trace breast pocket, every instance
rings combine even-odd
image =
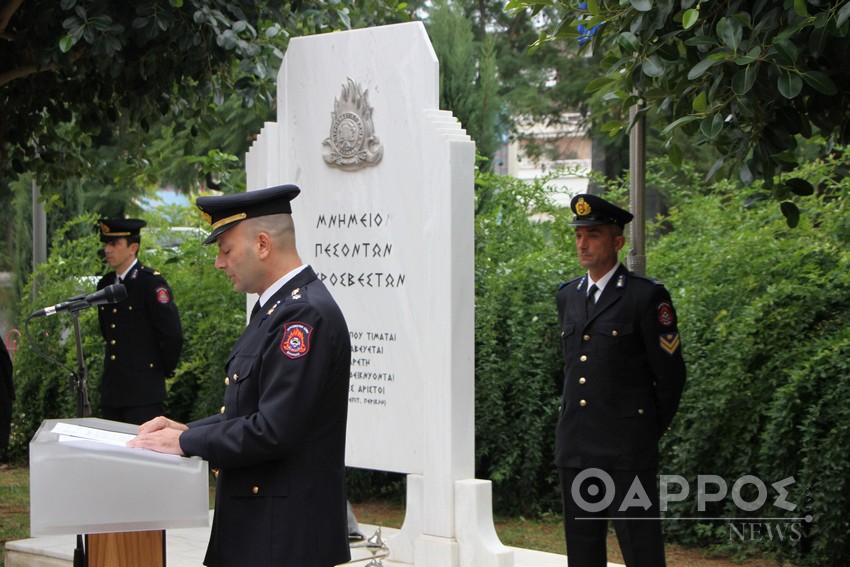
[[[567,348],[575,333],[576,327],[575,323],[571,322],[566,322],[561,324],[561,335],[560,339],[561,347],[562,352],[566,352]]]
[[[639,355],[642,350],[642,346],[634,327],[633,323],[624,321],[605,322],[598,331],[604,338],[607,345],[607,351],[623,360]]]
[[[257,363],[258,355],[237,355],[228,363],[227,370],[224,413],[226,418],[250,414],[258,409],[258,392]]]

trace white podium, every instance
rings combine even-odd
[[[120,435],[135,435],[138,426],[94,418],[45,420],[30,443],[30,500],[32,537],[61,534],[128,534],[125,543],[115,544],[121,539],[88,537],[87,552],[90,567],[113,564],[130,565],[135,563],[132,556],[144,555],[141,565],[164,564],[164,530],[170,528],[203,527],[209,524],[208,463],[200,459],[172,456],[113,444]],[[97,559],[105,554],[112,555],[112,559]],[[151,555],[157,556],[157,560],[151,564]],[[81,430],[84,436],[75,436]]]

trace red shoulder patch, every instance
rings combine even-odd
[[[170,302],[171,300],[170,294],[168,288],[164,287],[160,287],[155,290],[158,303],[166,304]]]
[[[284,325],[283,336],[280,347],[282,352],[288,357],[295,360],[308,354],[310,347],[310,341],[313,328],[305,323],[299,322],[289,322]]]
[[[671,304],[667,302],[661,302],[657,307],[658,322],[663,326],[669,327],[675,324],[675,316],[674,316]]]

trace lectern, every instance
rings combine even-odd
[[[208,526],[209,519],[208,463],[200,459],[180,457],[124,447],[120,443],[121,435],[135,435],[138,426],[94,418],[45,420],[30,443],[31,537],[62,534],[87,534],[88,567],[165,565],[165,529]]]

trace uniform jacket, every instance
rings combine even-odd
[[[4,452],[8,446],[11,424],[13,402],[15,398],[15,394],[13,378],[13,365],[5,344],[1,336],[0,339],[0,458],[4,457]]]
[[[163,276],[137,262],[123,281],[127,291],[127,298],[118,303],[101,305],[98,310],[100,329],[106,343],[104,366],[100,389],[102,404],[113,407],[127,407],[147,405],[162,402],[166,397],[165,378],[172,374],[177,365],[183,342],[182,326],[172,292]],[[116,272],[111,272],[98,281],[97,290],[116,283]]]
[[[218,469],[215,513],[205,565],[216,567],[328,567],[349,561],[344,459],[351,348],[347,324],[337,304],[309,266],[288,282],[255,314],[228,355],[224,375],[224,404],[220,414],[189,424],[189,429],[181,434],[180,443],[184,453],[205,458],[214,469]]]
[[[556,296],[561,332],[561,347],[565,362],[562,404],[556,433],[556,464],[561,467],[578,468],[594,467],[613,470],[643,470],[656,468],[658,464],[658,440],[670,424],[677,409],[685,380],[685,370],[675,312],[668,292],[659,282],[631,273],[621,264],[602,292],[589,318],[586,314],[587,277],[577,278],[563,285]]]

